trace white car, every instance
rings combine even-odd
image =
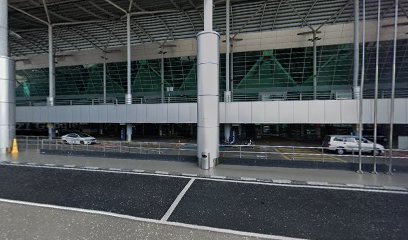
[[[61,138],[64,143],[71,144],[75,144],[88,145],[97,143],[96,139],[93,137],[87,134],[81,133],[71,133],[61,137]]]
[[[358,153],[359,149],[359,136],[343,135],[331,135],[324,138],[322,146],[331,151],[334,151],[341,155],[347,152],[351,152]],[[380,144],[376,143],[376,151],[374,151],[374,143],[364,138],[362,138],[361,146],[362,152],[366,153],[370,153],[374,155],[383,155],[385,151],[384,146]]]

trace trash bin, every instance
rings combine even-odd
[[[202,152],[201,154],[201,158],[199,158],[199,166],[201,169],[208,170],[210,167],[210,158],[209,153]]]

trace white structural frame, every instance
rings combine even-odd
[[[204,31],[197,34],[197,155],[199,162],[199,166],[203,169],[207,170],[213,168],[217,163],[219,156],[219,42],[220,36],[217,32],[213,31],[213,0],[204,0]]]
[[[394,30],[393,49],[393,53],[392,74],[391,96],[390,107],[390,114],[389,135],[389,163],[388,174],[392,174],[392,166],[393,146],[393,132],[394,122],[395,100],[395,92],[396,70],[396,62],[397,42],[398,20],[398,12],[399,14],[398,5],[398,0],[395,0],[394,19]]]
[[[8,15],[7,0],[0,0],[0,153],[5,153],[12,147],[12,140],[15,136],[15,124],[16,120],[15,115],[16,111],[15,100],[15,74],[14,72],[15,68],[14,61],[8,57],[9,53],[8,38]]]

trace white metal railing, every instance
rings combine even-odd
[[[286,146],[252,145],[220,145],[220,157],[243,159],[253,159],[276,160],[328,162],[349,163],[358,163],[358,148],[350,149],[348,153],[341,155],[336,154],[325,147]],[[110,141],[99,141],[98,144],[90,145],[81,145],[67,144],[59,139],[40,139],[40,144],[36,143],[33,145],[39,146],[43,149],[60,150],[83,151],[115,152],[120,153],[130,153],[168,155],[177,155],[196,156],[197,146],[193,143],[180,143],[158,142],[132,142]],[[393,149],[393,159],[408,165],[408,150],[398,149]],[[387,148],[384,155],[377,156],[367,153],[361,155],[365,163],[371,163],[375,156],[380,162],[386,163],[389,157]]]
[[[286,101],[309,100],[313,100],[314,96],[312,92],[285,92],[284,94],[280,93],[282,96],[278,98],[262,99],[261,93],[237,93],[239,92],[233,94],[233,101],[237,102],[248,101]],[[55,101],[55,105],[92,105],[115,104],[125,104],[125,100],[124,97],[108,97],[105,104],[102,97],[88,97],[90,98],[56,99]],[[317,100],[353,99],[351,92],[347,92],[338,90],[340,91],[326,91],[317,93]],[[197,102],[197,96],[189,95],[191,96],[166,96],[164,99],[164,103],[188,103]],[[154,104],[161,103],[161,97],[157,96],[145,96],[141,97],[134,97],[132,100],[132,104]],[[22,99],[16,101],[16,106],[46,106],[46,101],[45,97],[43,99],[21,100]],[[408,89],[397,89],[395,96],[397,98],[404,98],[408,97]],[[390,90],[384,90],[379,92],[379,98],[390,98]],[[374,99],[374,91],[364,91],[364,99]],[[220,95],[220,101],[222,102],[224,97]]]

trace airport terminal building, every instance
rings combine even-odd
[[[9,147],[15,131],[34,131],[48,128],[50,137],[55,137],[55,131],[74,130],[128,139],[155,137],[181,137],[197,139],[198,145],[197,155],[217,160],[219,143],[253,140],[263,141],[273,137],[299,138],[320,141],[326,134],[357,134],[363,125],[363,135],[384,136],[386,143],[398,147],[398,137],[408,136],[408,15],[408,3],[403,1],[341,0],[326,1],[308,0],[95,0],[78,1],[66,0],[40,1],[0,0],[0,84],[1,130],[0,146],[3,150]]]

